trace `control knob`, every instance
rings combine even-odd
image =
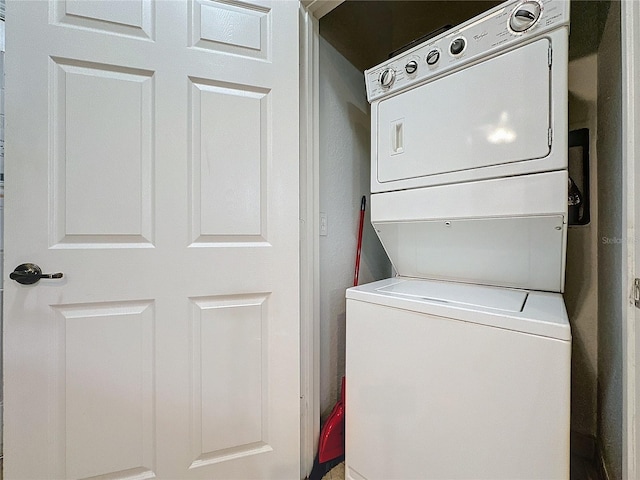
[[[396,73],[394,69],[390,68],[386,68],[380,75],[379,79],[380,83],[382,86],[387,88],[391,86],[395,80]]]
[[[407,73],[408,74],[412,74],[416,72],[418,68],[418,64],[417,61],[414,60],[410,60],[405,66],[405,70]]]
[[[509,25],[512,31],[519,33],[525,32],[534,26],[540,19],[542,11],[542,6],[538,1],[532,0],[528,0],[517,6],[512,13],[509,21]]]
[[[466,45],[466,42],[464,38],[460,37],[455,39],[451,42],[450,49],[451,54],[456,55],[461,54],[464,49]]]
[[[438,62],[440,55],[440,51],[436,49],[434,49],[429,52],[426,57],[426,63],[429,65],[434,65]]]

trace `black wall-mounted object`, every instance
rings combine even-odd
[[[589,170],[589,130],[585,128],[569,132],[568,143],[569,150],[568,159],[569,183],[568,208],[568,225],[587,225],[590,221],[590,193]]]

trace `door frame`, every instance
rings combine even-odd
[[[345,0],[300,0],[300,6],[300,174],[300,335],[301,407],[300,452],[301,478],[307,477],[311,472],[318,448],[320,429],[320,319],[319,288],[320,284],[319,253],[319,39],[319,19],[341,4]]]
[[[635,272],[635,266],[640,256],[640,242],[636,241],[637,230],[636,223],[640,210],[635,207],[640,198],[640,109],[635,106],[640,97],[640,3],[629,0],[621,3],[622,106],[622,159],[623,185],[622,200],[623,204],[622,221],[623,232],[622,273],[623,287],[622,291],[623,371],[623,466],[623,478],[630,480],[637,478],[640,471],[638,463],[640,436],[640,424],[638,402],[640,398],[640,370],[636,366],[637,348],[640,332],[636,324],[640,318],[640,311],[634,307],[633,297],[634,279],[640,272]]]

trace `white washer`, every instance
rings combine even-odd
[[[521,480],[569,478],[569,427],[571,334],[562,297],[557,294],[423,280],[390,279],[347,290],[346,478],[353,480],[428,479]]]
[[[352,480],[427,479],[569,479],[570,379],[571,333],[563,300],[566,248],[567,204],[567,69],[569,2],[561,0],[515,0],[503,4],[364,73],[372,109],[371,221],[399,277],[347,290],[346,363],[346,477]]]

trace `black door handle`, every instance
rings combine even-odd
[[[41,278],[50,279],[58,279],[63,277],[63,273],[44,274],[38,265],[30,263],[25,263],[16,267],[14,271],[10,275],[10,279],[14,280],[23,285],[29,285],[37,283]]]

